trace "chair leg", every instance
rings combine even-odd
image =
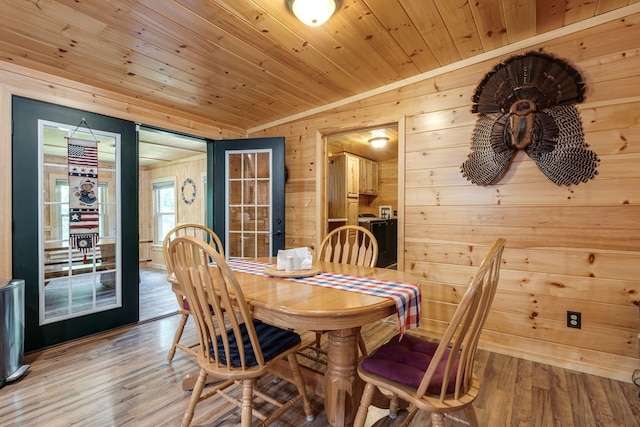
[[[167,358],[167,364],[171,363],[176,351],[177,345],[182,335],[187,321],[189,316],[188,314],[183,314],[179,324],[175,333],[173,343],[168,353]]]
[[[411,422],[415,417],[419,410],[417,407],[413,406],[408,408],[409,411],[407,416],[403,419],[401,423],[398,427],[408,427]]]
[[[396,419],[399,406],[399,398],[397,394],[393,393],[390,400],[389,409],[389,418],[392,419]]]
[[[367,383],[363,392],[358,410],[355,417],[353,425],[355,427],[363,427],[365,423],[370,405],[371,405],[373,397],[376,387],[369,383]]]
[[[474,405],[468,405],[464,410],[466,416],[469,423],[472,427],[478,427],[479,425],[475,410],[473,406]]]
[[[444,417],[442,413],[432,412],[431,414],[432,426],[435,427],[443,427],[445,426],[444,421]]]
[[[287,356],[292,374],[293,380],[297,388],[298,392],[302,397],[303,405],[303,409],[306,416],[306,421],[313,421],[314,417],[311,406],[310,401],[307,394],[304,382],[298,361],[296,353],[292,353]]]
[[[256,378],[251,378],[242,380],[242,389],[241,412],[241,427],[252,427],[252,422],[253,414],[252,410],[253,394],[253,390],[255,386]]]
[[[189,427],[193,418],[195,407],[200,400],[201,394],[204,388],[207,376],[206,372],[202,369],[201,369],[197,380],[194,386],[189,404],[187,409],[185,412],[181,426],[182,427]]]

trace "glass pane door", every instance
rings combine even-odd
[[[272,196],[271,192],[272,184],[272,150],[235,150],[226,152],[226,181],[227,185],[226,196],[226,227],[227,233],[226,238],[227,246],[225,250],[229,258],[248,258],[272,256]]]
[[[120,139],[119,134],[84,128],[67,123],[60,123],[38,120],[39,193],[39,290],[40,294],[39,324],[42,325],[121,306],[121,280],[119,272],[119,203],[120,181],[118,172]]]

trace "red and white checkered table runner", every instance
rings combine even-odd
[[[420,312],[421,294],[418,284],[389,281],[365,277],[360,277],[330,272],[323,272],[313,276],[301,278],[287,278],[287,280],[313,285],[322,286],[338,289],[359,292],[370,295],[386,297],[393,299],[397,309],[400,333],[401,337],[407,329],[418,328],[420,321]],[[262,262],[250,261],[239,259],[228,260],[228,265],[232,270],[240,272],[267,276],[263,271],[272,264]]]

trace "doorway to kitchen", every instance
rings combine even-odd
[[[326,203],[326,223],[323,235],[335,228],[344,225],[360,225],[372,231],[376,237],[379,246],[378,267],[396,268],[397,264],[398,244],[399,168],[398,123],[384,125],[342,132],[326,136],[326,187],[324,191]]]

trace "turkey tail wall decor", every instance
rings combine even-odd
[[[557,185],[569,185],[587,181],[595,177],[600,159],[585,143],[580,114],[575,104],[583,101],[585,88],[580,73],[565,61],[540,52],[530,52],[511,57],[498,65],[485,76],[476,88],[471,112],[480,114],[472,134],[471,151],[467,159],[461,166],[462,175],[475,184],[484,186],[497,183],[505,174],[518,150],[524,150],[546,176]]]

